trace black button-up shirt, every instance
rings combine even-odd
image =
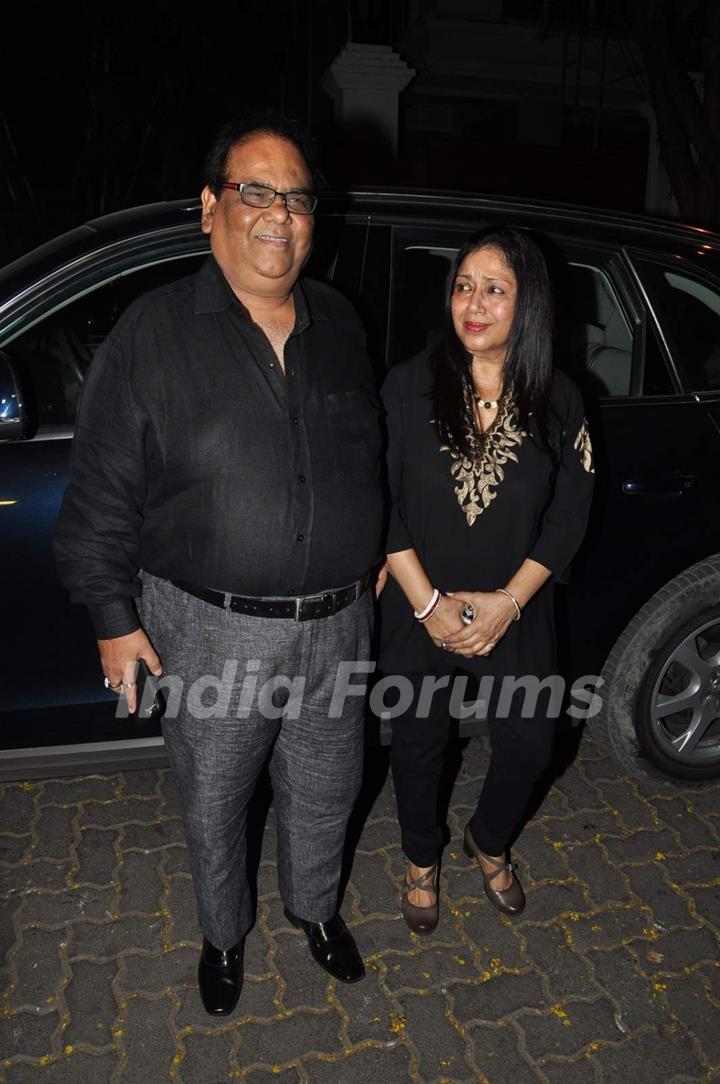
[[[233,293],[212,256],[196,274],[142,297],[129,308],[94,358],[83,394],[73,450],[72,470],[54,536],[60,576],[76,602],[87,604],[100,639],[126,634],[139,626],[132,599],[141,592],[138,570],[236,594],[256,596],[295,596],[344,586],[362,577],[381,555],[383,520],[380,413],[362,327],[351,305],[331,287],[307,279],[294,287],[295,325],[284,350],[285,374],[268,340]]]

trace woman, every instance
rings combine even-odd
[[[542,252],[521,230],[491,225],[470,238],[459,252],[448,280],[444,333],[436,349],[390,372],[383,389],[389,432],[389,476],[393,504],[388,547],[390,579],[382,600],[381,668],[385,674],[403,674],[413,685],[413,704],[394,718],[391,761],[407,867],[401,910],[412,931],[429,934],[438,923],[437,862],[442,837],[437,818],[438,787],[449,733],[452,677],[460,669],[492,684],[488,715],[492,757],[478,805],[465,830],[464,849],[483,875],[486,896],[502,913],[517,914],[525,907],[524,893],[506,858],[507,848],[519,826],[535,783],[549,764],[554,728],[544,693],[535,698],[503,689],[503,678],[543,678],[556,673],[552,580],[562,580],[585,532],[593,484],[592,454],[579,393],[569,379],[552,369],[550,285]]]

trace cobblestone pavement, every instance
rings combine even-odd
[[[696,788],[625,779],[593,738],[584,738],[579,757],[555,785],[514,852],[529,900],[521,921],[504,920],[486,901],[459,843],[483,775],[488,750],[480,739],[466,746],[448,817],[452,838],[444,856],[441,923],[433,938],[411,936],[398,913],[398,893],[402,864],[391,784],[385,780],[363,825],[343,908],[367,962],[367,980],[352,987],[335,983],[311,962],[304,938],[285,921],[275,879],[273,817],[267,819],[258,874],[258,921],[247,942],[245,989],[235,1015],[217,1024],[201,1010],[194,980],[200,939],[173,784],[165,771],[153,771],[9,784],[0,787],[1,962],[0,1079],[4,1084],[154,1084],[162,1079],[205,1084],[237,1079],[253,1084],[382,1084],[461,1082],[584,1084],[588,1082],[687,1082],[720,1080],[720,784]],[[375,774],[384,771],[385,751],[369,756]]]

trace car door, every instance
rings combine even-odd
[[[591,268],[596,285],[593,312],[577,308],[588,331],[584,357],[575,358],[585,370],[575,370],[584,394],[597,454],[597,489],[587,540],[578,558],[568,606],[576,669],[599,667],[625,625],[652,594],[683,569],[717,547],[717,490],[712,463],[717,449],[717,434],[700,402],[684,387],[672,354],[665,349],[657,324],[626,252],[586,248],[584,255],[570,247],[570,258]],[[594,331],[599,323],[602,336]]]
[[[0,720],[3,749],[59,744],[133,736],[134,724],[115,719],[115,698],[103,688],[93,631],[84,608],[72,605],[57,576],[52,548],[52,530],[68,478],[73,424],[82,387],[95,351],[125,307],[141,293],[193,270],[204,256],[205,244],[196,254],[165,261],[158,252],[153,262],[139,252],[134,266],[132,254],[123,253],[123,268],[98,270],[88,258],[83,276],[74,282],[72,293],[59,299],[51,291],[26,319],[1,340],[0,348],[20,375],[26,411],[34,431],[30,439],[0,443],[0,506],[6,639],[0,682]],[[199,249],[196,240],[185,247]]]

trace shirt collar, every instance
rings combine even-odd
[[[202,314],[222,312],[234,307],[243,317],[247,317],[247,311],[233,291],[214,257],[210,254],[196,274],[195,295],[195,313]],[[317,319],[327,319],[328,315],[321,305],[313,290],[305,288],[299,280],[293,288],[292,292],[295,308],[295,322],[294,333],[300,333]]]

